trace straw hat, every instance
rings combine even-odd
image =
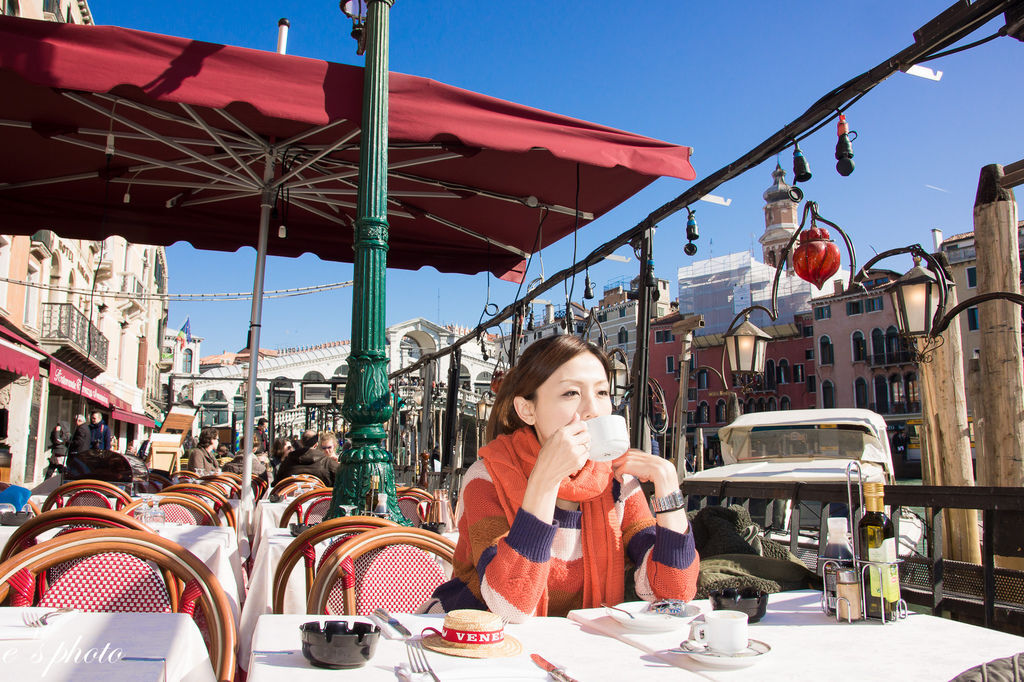
[[[423,634],[422,645],[434,651],[455,656],[473,658],[504,657],[518,655],[522,650],[520,642],[514,638],[504,634],[502,618],[485,610],[461,609],[448,612],[445,616],[442,633],[431,628],[424,632],[431,631],[435,634]]]

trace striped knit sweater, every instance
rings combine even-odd
[[[548,588],[548,616],[565,616],[570,610],[582,607],[583,582],[581,512],[555,509],[553,525],[546,524],[527,512],[519,510],[510,528],[497,497],[497,493],[484,463],[477,460],[466,473],[460,500],[461,509],[457,519],[459,534],[452,580],[436,588],[434,595],[446,611],[461,608],[485,609],[500,615],[508,622],[521,622],[535,614],[545,583]],[[627,555],[636,567],[635,584],[638,596],[649,601],[667,598],[690,600],[695,595],[699,561],[691,531],[682,534],[657,526],[636,478],[626,477],[623,484],[614,483],[611,489]]]

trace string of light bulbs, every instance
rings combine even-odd
[[[101,294],[108,298],[120,299],[178,301],[209,302],[243,300],[250,300],[253,292],[189,293],[145,294],[117,291],[106,291]],[[353,286],[353,280],[319,285],[266,291],[262,298],[285,298],[313,294]],[[14,284],[51,291],[58,291],[73,294],[88,295],[92,288],[79,288],[50,285],[4,277],[0,277],[0,282]]]

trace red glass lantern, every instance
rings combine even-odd
[[[826,228],[813,226],[800,234],[799,245],[795,251],[793,260],[795,272],[800,278],[813,284],[820,289],[827,280],[838,271],[840,264],[840,252],[838,247],[831,239]]]
[[[490,388],[492,392],[496,395],[498,392],[502,382],[505,374],[504,370],[496,370],[493,374],[490,384]]]

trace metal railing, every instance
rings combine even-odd
[[[1019,530],[1024,519],[1024,498],[1017,487],[976,487],[885,485],[884,500],[893,510],[892,515],[898,536],[899,508],[912,508],[923,512],[925,523],[925,554],[901,559],[900,574],[903,599],[930,608],[935,616],[947,612],[988,626],[1024,633],[1024,571],[995,568],[995,554],[1019,554]],[[791,500],[790,529],[808,528],[800,520],[802,503],[844,504],[848,501],[846,484],[776,483],[683,480],[681,487],[683,494],[706,504],[716,497],[718,505],[743,500]],[[981,565],[943,559],[943,513],[946,508],[979,510],[981,518]],[[801,533],[790,531],[790,551],[798,555]]]
[[[83,355],[104,368],[108,365],[109,341],[87,317],[70,303],[43,303],[42,340],[57,340],[74,346]]]

